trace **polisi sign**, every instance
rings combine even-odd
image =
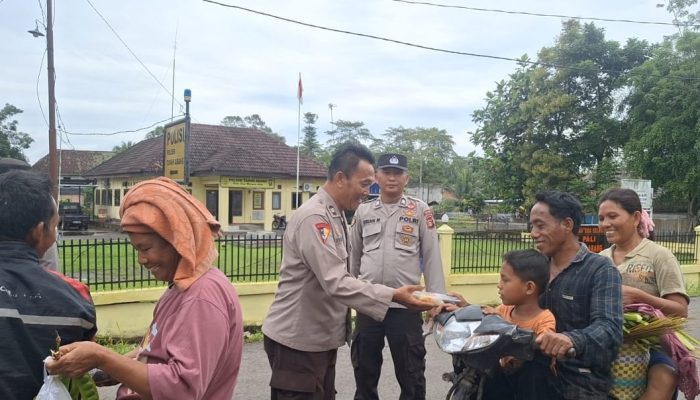
[[[186,149],[186,122],[184,119],[176,122],[169,125],[165,126],[164,141],[164,152],[163,175],[177,181],[185,181],[186,175],[185,167]]]

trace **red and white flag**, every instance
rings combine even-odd
[[[303,89],[301,77],[301,74],[299,74],[298,89],[297,93],[297,97],[299,102],[299,104],[303,104]]]

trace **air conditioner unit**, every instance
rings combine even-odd
[[[303,192],[310,192],[312,190],[313,184],[311,183],[304,183],[303,186]]]

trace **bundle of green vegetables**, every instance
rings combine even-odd
[[[659,310],[647,304],[639,303],[624,306],[623,339],[625,343],[635,343],[649,348],[654,347],[660,348],[670,356],[676,366],[679,377],[678,387],[687,399],[695,399],[700,393],[700,379],[698,378],[695,354],[700,353],[700,342],[683,329],[686,319],[682,317],[672,316],[666,316]]]

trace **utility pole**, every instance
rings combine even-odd
[[[55,89],[55,74],[54,63],[53,40],[53,25],[52,4],[52,0],[47,0],[47,33],[46,37],[47,41],[48,73],[49,116],[49,177],[51,185],[52,195],[59,202],[59,172],[56,133],[56,117],[55,112],[56,108]]]
[[[184,185],[189,187],[190,183],[190,167],[191,145],[191,120],[189,107],[192,96],[191,89],[184,89],[185,113],[185,146],[184,169]]]
[[[334,128],[333,110],[333,108],[337,107],[337,105],[332,103],[329,103],[328,106],[330,110],[331,128],[332,131]]]

